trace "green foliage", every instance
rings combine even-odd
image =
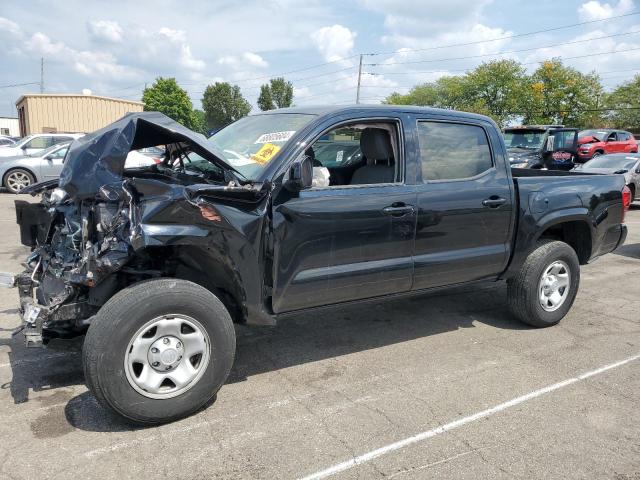
[[[192,125],[191,129],[196,132],[201,133],[205,135],[208,133],[206,123],[204,110],[194,109],[192,112]]]
[[[174,78],[166,78],[160,77],[149,87],[144,89],[142,97],[145,111],[158,111],[168,116],[188,128],[193,128],[192,103],[186,91],[179,86]]]
[[[612,111],[610,117],[612,123],[617,128],[636,131],[640,130],[640,109],[636,109],[640,104],[640,74],[637,74],[632,80],[622,84],[607,96],[606,101],[607,107],[618,109]]]
[[[490,116],[502,127],[512,122],[520,120],[524,123],[560,123],[581,128],[587,126],[603,124],[601,113],[589,111],[599,108],[599,99],[603,98],[603,89],[596,74],[583,74],[572,68],[563,66],[559,60],[546,61],[532,74],[528,75],[522,65],[512,60],[497,60],[485,63],[462,76],[444,76],[433,82],[415,86],[407,95],[392,93],[383,103],[419,105],[481,113]]]
[[[251,110],[251,106],[247,100],[243,97],[239,87],[236,85],[232,85],[227,82],[216,82],[215,84],[207,86],[203,95],[202,104],[204,111],[206,124],[209,129],[218,129],[247,115]]]
[[[257,102],[260,109],[264,111],[273,109],[290,107],[292,105],[293,97],[293,85],[280,76],[279,78],[271,79],[269,84],[263,84],[260,90],[260,94]]]
[[[599,99],[603,98],[603,89],[599,78],[595,73],[583,74],[573,68],[564,66],[560,60],[554,59],[542,63],[529,79],[522,102],[524,114],[523,123],[532,123],[547,124],[554,123],[574,126],[579,128],[601,124],[603,120],[601,113],[591,111],[599,108]]]
[[[260,88],[260,93],[257,102],[258,106],[260,110],[265,111],[275,109],[275,107],[271,93],[271,90],[268,84],[263,84]]]

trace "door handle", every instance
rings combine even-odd
[[[415,208],[411,205],[392,205],[383,208],[382,210],[383,214],[387,215],[398,216],[402,216],[408,213],[413,213]]]
[[[494,195],[482,201],[483,206],[491,208],[497,208],[506,203],[508,201],[504,198],[500,197]]]

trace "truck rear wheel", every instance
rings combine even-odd
[[[510,310],[517,318],[523,322],[536,327],[548,327],[556,324],[567,314],[575,299],[579,287],[580,275],[579,261],[573,248],[561,241],[541,241],[529,255],[516,276],[508,281],[508,298]]]
[[[103,406],[134,423],[148,425],[170,422],[192,414],[210,402],[224,383],[231,369],[235,353],[235,334],[230,315],[220,300],[208,290],[192,282],[173,279],[156,279],[138,283],[117,293],[100,310],[88,330],[83,347],[83,362],[87,386]]]

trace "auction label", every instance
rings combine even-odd
[[[284,142],[289,140],[293,135],[296,131],[285,131],[281,132],[266,133],[260,136],[253,144],[265,144],[271,142]]]
[[[255,153],[251,157],[254,161],[262,165],[267,164],[280,149],[280,147],[276,145],[270,143],[266,143]]]

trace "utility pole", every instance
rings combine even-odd
[[[363,54],[360,54],[359,65],[358,76],[357,85],[357,89],[356,104],[360,104],[360,94],[361,80],[362,70],[363,58]]]
[[[41,94],[44,93],[44,59],[45,58],[41,57],[41,67],[40,86],[40,92]]]

